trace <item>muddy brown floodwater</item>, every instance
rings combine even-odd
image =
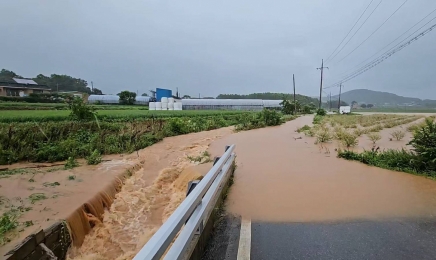
[[[91,260],[106,259],[132,259],[136,254],[183,200],[186,196],[187,185],[189,181],[201,178],[211,167],[213,163],[208,163],[197,165],[190,160],[187,156],[194,157],[201,156],[207,150],[210,143],[217,138],[228,135],[232,132],[232,128],[221,128],[221,129],[166,138],[161,142],[127,156],[123,159],[139,162],[140,168],[132,172],[131,176],[124,181],[121,191],[117,193],[109,210],[105,210],[101,220],[97,217],[93,221],[94,227],[89,234],[85,236],[81,247],[72,248],[68,254],[68,259],[87,259]],[[69,223],[71,227],[82,225],[83,221],[79,218],[69,218]]]
[[[334,149],[327,153],[314,144],[314,139],[294,131],[306,124],[311,126],[313,116],[304,116],[285,124],[285,125],[232,134],[212,143],[210,150],[213,155],[221,154],[223,145],[236,144],[237,162],[238,167],[235,174],[235,181],[228,196],[227,209],[230,213],[255,220],[266,221],[294,222],[327,221],[359,219],[375,219],[418,217],[427,218],[434,217],[436,213],[436,182],[419,176],[372,167],[359,163],[337,158]],[[401,147],[403,142],[396,143]]]

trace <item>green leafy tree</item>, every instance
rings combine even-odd
[[[131,92],[126,90],[127,91],[122,91],[122,92],[118,94],[120,98],[120,102],[123,104],[130,105],[134,104],[134,103],[136,100],[136,94],[135,92]]]
[[[13,79],[14,78],[24,78],[21,76],[16,74],[15,72],[4,69],[3,68],[0,72],[0,81],[7,82],[14,82]]]
[[[368,106],[365,104],[361,104],[361,108],[366,108]]]
[[[146,93],[144,93],[140,96],[148,96],[148,94]]]
[[[185,95],[181,98],[184,99],[191,99],[191,96],[187,95]]]
[[[98,95],[103,95],[103,93],[100,89],[96,88],[93,88],[92,92],[91,90],[91,94]]]
[[[282,112],[285,114],[294,114],[295,111],[298,112],[301,110],[301,104],[300,104],[297,99],[294,104],[294,101],[284,100],[279,104],[282,106]]]

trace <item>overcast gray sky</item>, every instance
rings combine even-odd
[[[125,89],[141,93],[157,87],[174,89],[178,87],[181,94],[215,96],[221,93],[290,92],[292,85],[292,74],[296,74],[297,92],[315,97],[319,91],[319,68],[322,58],[327,58],[346,34],[371,0],[303,0],[297,1],[281,0],[271,1],[263,0],[179,1],[157,0],[126,1],[112,0],[89,1],[29,0],[1,0],[0,5],[0,68],[6,68],[26,77],[32,77],[38,74],[65,74],[91,81],[105,93],[116,93]],[[361,88],[386,91],[413,97],[436,99],[436,84],[434,75],[436,67],[436,29],[430,33],[371,70],[345,84],[345,90]],[[368,21],[337,57],[326,65],[331,68],[325,72],[325,87],[341,79],[341,75],[372,55],[436,8],[436,0],[410,0],[375,34],[349,57],[338,63],[348,53],[361,43],[402,4],[405,0],[382,0],[381,4]],[[364,19],[380,0],[374,0]],[[435,12],[421,25],[436,16]],[[325,91],[338,92],[337,87]],[[436,23],[435,19],[424,28]]]

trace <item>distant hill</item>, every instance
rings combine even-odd
[[[365,89],[355,89],[357,90],[352,90],[345,92],[341,94],[341,100],[351,104],[351,102],[355,101],[359,103],[371,104],[378,105],[389,105],[391,106],[404,105],[406,104],[411,105],[413,104],[423,106],[436,106],[436,100],[422,100],[418,98],[406,97],[401,96],[391,93],[378,91],[374,91]],[[339,96],[334,96],[331,98],[337,99]]]
[[[273,93],[268,92],[264,93],[254,93],[245,95],[233,94],[221,94],[217,96],[217,99],[254,99],[273,100],[283,100],[284,98],[288,100],[292,100],[294,95],[290,94],[280,93]],[[311,103],[318,104],[318,99],[298,94],[296,94],[296,100],[303,104],[309,104]]]

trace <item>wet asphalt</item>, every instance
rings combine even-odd
[[[395,260],[400,259],[436,259],[436,220],[422,219],[396,219],[398,220],[376,221],[324,222],[320,223],[277,223],[251,222],[251,259],[255,260],[266,259],[371,259]],[[217,225],[212,239],[207,248],[203,259],[237,259],[240,225],[240,219],[235,217],[227,216]]]

